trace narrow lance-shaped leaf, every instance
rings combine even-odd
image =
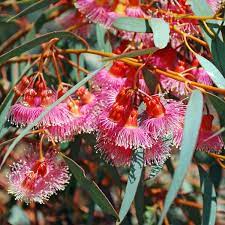
[[[196,146],[198,138],[199,129],[200,129],[203,111],[203,98],[202,93],[198,90],[194,90],[192,93],[187,107],[187,111],[185,117],[183,137],[181,148],[180,156],[178,165],[175,171],[170,187],[166,196],[163,212],[162,213],[158,225],[162,225],[164,217],[165,217],[179,190],[185,177],[186,172],[191,162]]]
[[[78,38],[73,33],[69,32],[57,31],[53,31],[55,32],[48,33],[41,36],[33,40],[19,46],[4,54],[0,56],[0,65],[11,58],[18,56],[23,53],[39,45],[52,39],[53,38]]]
[[[214,225],[216,222],[216,216],[217,206],[216,197],[216,193],[214,185],[211,180],[209,175],[200,165],[198,166],[200,177],[201,185],[201,189],[203,196],[203,210],[202,221],[202,225]]]
[[[64,158],[70,169],[73,175],[77,181],[80,186],[85,190],[86,190],[95,203],[99,205],[103,211],[114,216],[117,219],[119,219],[119,217],[117,213],[110,202],[105,195],[100,189],[95,182],[87,178],[83,169],[74,161],[66,156],[62,154],[61,154]]]
[[[41,113],[39,117],[32,122],[34,123],[29,124],[13,142],[9,147],[6,152],[0,166],[0,170],[2,167],[9,155],[12,151],[14,148],[23,137],[28,134],[30,130],[40,122],[48,113],[51,110],[55,107],[61,102],[63,101],[72,94],[79,88],[83,85],[94,76],[97,72],[101,70],[104,66],[99,69],[91,73],[77,84],[70,89],[62,96],[56,101],[51,105],[47,107],[45,111]]]
[[[7,22],[9,22],[15,19],[17,19],[26,15],[32,13],[36,11],[44,8],[48,6],[53,3],[55,3],[59,0],[42,0],[37,2],[36,2],[26,8],[14,16],[9,18]]]
[[[136,150],[135,151],[132,158],[132,163],[130,167],[130,170],[127,184],[126,186],[125,193],[120,210],[119,215],[120,220],[117,224],[123,223],[122,222],[127,214],[134,199],[138,186],[140,179],[142,175],[143,166],[144,150],[141,148],[140,148]]]

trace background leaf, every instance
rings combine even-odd
[[[211,181],[209,174],[199,165],[198,167],[199,171],[201,184],[201,188],[203,196],[203,210],[202,221],[202,225],[212,225],[216,224],[216,213],[217,207],[216,196],[216,192],[213,184]]]
[[[163,222],[163,220],[167,213],[176,196],[179,189],[180,188],[185,177],[186,172],[191,162],[195,149],[197,143],[198,135],[201,123],[203,111],[203,98],[202,93],[198,90],[194,90],[191,95],[187,108],[187,111],[185,116],[184,129],[183,138],[181,146],[181,150],[178,165],[175,171],[174,176],[167,194],[166,197],[163,211],[160,218],[158,225],[161,225]]]
[[[196,57],[201,65],[208,73],[210,77],[216,85],[220,88],[225,88],[225,78],[223,76],[213,63],[208,60],[202,56],[201,56],[197,54],[196,55],[195,53]]]
[[[77,38],[73,33],[61,31],[56,31],[54,32],[48,33],[41,36],[33,40],[19,46],[4,54],[0,56],[0,65],[2,64],[6,61],[13,57],[18,56],[23,53],[39,45],[52,39],[53,38]]]
[[[100,206],[103,211],[114,216],[117,219],[119,219],[119,217],[117,213],[105,195],[99,188],[95,182],[87,178],[83,169],[74,161],[66,156],[62,154],[61,154],[65,160],[69,167],[73,175],[79,184],[90,196],[94,201],[94,202]]]
[[[44,8],[50,5],[50,4],[58,2],[58,0],[42,0],[37,2],[36,2],[26,8],[14,16],[9,18],[8,21],[9,22],[11,21],[27,15],[28,14],[32,13],[36,11]]]
[[[144,150],[141,148],[140,148],[136,150],[135,151],[132,158],[132,163],[131,163],[129,175],[127,184],[125,192],[119,214],[120,222],[117,224],[119,224],[123,221],[129,210],[136,193],[140,179],[142,175],[143,163],[144,154]]]

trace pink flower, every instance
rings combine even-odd
[[[185,83],[183,82],[181,82],[171,78],[163,76],[160,76],[160,82],[162,86],[165,90],[170,92],[175,96],[179,97],[183,96],[187,96],[189,93],[189,91]]]
[[[120,88],[124,85],[126,78],[126,76],[129,70],[129,66],[127,65],[123,62],[119,61],[115,61],[109,70],[105,69],[103,69],[97,73],[93,79],[93,85],[102,88],[106,89],[110,88],[114,88],[116,89]]]
[[[95,23],[99,23],[102,24],[107,27],[110,27],[113,22],[115,18],[115,16],[116,15],[112,14],[113,10],[113,4],[111,4],[104,0],[101,1],[97,0],[77,0],[75,4],[79,11],[85,15],[89,20]]]
[[[46,153],[45,157],[42,161],[38,157],[38,153],[32,151],[28,152],[25,157],[18,162],[13,164],[12,168],[8,175],[9,185],[8,192],[14,195],[17,200],[21,200],[27,203],[33,202],[37,202],[41,204],[48,200],[51,195],[56,194],[57,191],[65,189],[65,185],[69,182],[70,177],[67,165],[65,165],[64,160],[58,159],[55,153]]]
[[[105,139],[101,137],[98,141],[97,145],[96,146],[97,150],[107,162],[109,162],[116,166],[120,167],[129,166],[131,162],[133,152],[136,151],[129,148],[122,147],[120,146],[116,146],[112,141]],[[152,147],[144,149],[144,165],[146,166],[154,164],[160,165],[164,163],[169,156],[170,158],[170,152],[171,150],[168,142],[164,142],[161,140],[157,140],[152,146]]]
[[[157,96],[153,96],[152,98],[146,98],[144,99],[146,106],[146,112],[144,112],[141,124],[141,126],[143,126],[149,131],[151,136],[156,140],[159,136],[168,134],[172,133],[173,134],[177,130],[181,128],[183,123],[184,117],[185,112],[186,108],[184,104],[180,102],[177,102],[173,100],[168,100],[161,98]]]
[[[96,128],[96,118],[100,112],[101,111],[101,107],[99,106],[97,97],[93,94],[89,92],[86,88],[82,87],[76,93],[77,97],[79,97],[79,100],[70,100],[68,103],[68,110],[70,111],[72,118],[72,120],[63,124],[52,126],[47,127],[48,130],[55,141],[68,141],[73,140],[75,135],[83,133],[89,133],[93,132]]]
[[[206,114],[208,115],[203,115],[202,122],[199,134],[198,141],[196,149],[199,150],[211,152],[220,152],[223,147],[224,147],[224,143],[221,136],[219,135],[214,135],[215,132],[212,129],[212,124],[214,117],[210,114]]]
[[[116,166],[120,167],[121,166],[129,166],[131,161],[132,153],[133,153],[132,149],[128,148],[127,149],[123,147],[117,146],[115,146],[113,142],[109,141],[106,141],[108,140],[104,138],[100,138],[99,140],[98,138],[98,142],[96,146],[97,150],[107,162],[109,162]]]
[[[214,118],[211,114],[206,114],[208,115],[203,115],[201,127],[199,133],[198,141],[197,144],[196,149],[198,150],[210,152],[220,152],[223,147],[224,147],[224,143],[222,138],[221,135],[215,135],[215,131],[213,131],[213,127],[212,123]],[[181,144],[183,136],[183,131],[182,129],[178,129],[174,136],[174,143],[177,147]]]
[[[207,1],[214,13],[218,10],[221,4],[221,0],[207,0]]]
[[[147,62],[153,66],[155,66],[161,68],[165,70],[165,69],[169,69],[173,70],[174,69],[177,62],[177,51],[169,46],[167,48],[161,49],[157,51],[149,58],[149,62]]]
[[[164,163],[170,156],[170,150],[171,152],[170,144],[167,140],[167,142],[164,142],[160,139],[153,143],[152,147],[150,148],[145,149],[144,155],[145,157],[145,165],[150,165],[154,164],[159,165],[165,164]]]
[[[67,11],[61,15],[59,15],[61,16],[56,18],[56,23],[57,23],[64,29],[66,29],[73,26],[77,25],[81,25],[80,27],[76,28],[74,32],[82,37],[86,38],[90,36],[90,32],[91,26],[90,24],[84,24],[86,23],[86,19],[79,11],[73,12],[75,11]]]
[[[128,6],[125,11],[126,15],[130,17],[143,18],[147,15],[143,12],[143,11],[140,6],[134,6],[130,5],[132,6]]]
[[[117,106],[117,107],[113,109],[108,113],[100,116],[98,125],[100,138],[111,140],[117,146],[123,147],[127,149],[128,148],[135,148],[142,147],[144,148],[149,147],[152,145],[152,141],[144,127],[140,127],[139,128],[137,119],[138,115],[137,109],[134,108],[130,110],[131,111],[126,114],[122,115],[125,111],[124,112],[124,108]]]
[[[197,68],[199,69],[195,69],[190,72],[196,77],[197,82],[207,85],[208,85],[212,86],[213,84],[212,80],[206,70],[202,68]]]
[[[189,79],[187,80],[193,81],[207,85],[213,85],[213,83],[209,75],[203,68],[193,69],[187,72],[185,72],[185,69],[187,69],[183,66],[181,65],[176,67],[176,71],[180,73],[183,77]],[[184,82],[181,82],[171,78],[161,75],[160,78],[160,82],[164,89],[171,92],[176,96],[185,96],[189,94],[189,91]]]
[[[17,126],[26,126],[31,123],[40,116],[41,113],[44,112],[46,107],[51,104],[56,100],[56,96],[52,94],[51,90],[49,94],[39,97],[34,89],[28,89],[23,96],[21,101],[13,105],[10,110],[8,114],[8,118],[11,123],[16,125]],[[60,103],[55,107],[47,113],[47,115],[35,126],[38,127],[45,127],[50,126],[61,125],[72,120],[72,117],[70,112],[68,111],[65,103]]]

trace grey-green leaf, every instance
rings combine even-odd
[[[163,212],[162,213],[158,225],[162,225],[164,217],[165,217],[168,211],[176,196],[179,189],[180,188],[185,177],[186,172],[188,168],[191,163],[194,152],[196,147],[198,136],[199,131],[201,124],[202,117],[203,111],[203,97],[202,93],[198,90],[194,90],[191,95],[187,108],[187,112],[186,112],[184,125],[183,138],[181,146],[181,150],[178,165],[175,171],[174,176],[172,181],[168,192],[166,196]]]
[[[193,11],[195,15],[200,16],[213,16],[214,14],[212,10],[208,4],[206,0],[188,0],[189,5],[190,4]]]
[[[225,127],[225,101],[221,98],[211,93],[207,93],[208,95],[208,97],[216,110],[219,116],[220,122],[221,127]]]
[[[103,211],[114,216],[117,219],[119,219],[119,217],[116,211],[113,207],[112,205],[105,195],[100,189],[95,182],[87,178],[84,171],[82,167],[81,167],[74,161],[66,156],[62,154],[61,154],[64,158],[70,169],[73,175],[77,181],[80,186],[88,193],[95,203],[99,205]]]
[[[203,197],[203,210],[202,221],[202,225],[214,225],[216,222],[217,200],[216,202],[216,193],[214,185],[211,180],[209,175],[200,165],[198,166],[200,177],[201,185],[201,189]]]
[[[223,76],[214,64],[202,56],[198,55],[200,54],[195,54],[197,59],[198,59],[201,65],[208,73],[210,77],[216,85],[220,88],[225,88],[225,78]]]
[[[149,18],[149,23],[153,31],[153,35],[154,43],[157,48],[162,49],[166,47],[170,39],[170,28],[168,23],[166,22],[161,18],[151,18],[150,20]]]
[[[132,163],[130,167],[130,170],[127,185],[125,190],[125,194],[123,199],[119,214],[120,221],[118,224],[122,223],[122,222],[127,214],[134,199],[142,173],[143,167],[144,149],[140,148],[136,150],[135,151],[132,158]]]
[[[121,17],[117,19],[116,20],[113,24],[114,27],[120,30],[123,30],[132,32],[147,33],[151,33],[152,31],[152,30],[148,22],[148,20],[141,18],[125,17]]]
[[[37,2],[36,2],[26,8],[14,16],[10,17],[7,22],[9,22],[13,20],[17,19],[23,16],[27,16],[25,15],[32,13],[36,11],[44,8],[48,6],[53,3],[55,3],[59,0],[42,0]]]

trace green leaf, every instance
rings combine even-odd
[[[11,106],[11,105],[13,98],[14,94],[12,88],[5,98],[0,107],[0,132],[1,132],[6,121],[7,116],[7,112],[8,113]]]
[[[187,2],[191,5],[192,11],[193,11],[195,15],[200,16],[213,16],[214,14],[212,10],[208,4],[206,0],[188,0]]]
[[[39,45],[52,39],[53,38],[77,38],[73,33],[60,31],[53,31],[55,32],[48,33],[41,36],[35,39],[25,43],[0,56],[0,65],[4,63],[6,61],[13,57],[18,56],[23,53]]]
[[[102,60],[104,61],[117,60],[122,58],[131,57],[135,57],[145,55],[151,55],[157,51],[159,49],[155,47],[153,47],[151,48],[140,50],[136,50],[129,52],[118,55],[111,57],[109,57],[105,59]]]
[[[224,41],[223,43],[217,35],[216,37],[212,39],[211,50],[213,56],[213,60],[218,69],[222,72],[223,75],[225,75],[225,46]]]
[[[141,18],[125,17],[121,17],[117,19],[116,20],[113,24],[114,27],[120,30],[123,30],[132,32],[147,33],[151,33],[152,31],[152,30],[149,24],[148,20]]]
[[[10,18],[9,18],[7,22],[9,22],[13,20],[17,19],[26,15],[32,13],[36,11],[44,8],[48,6],[53,3],[55,3],[59,0],[42,0],[37,2],[36,2],[26,8],[20,12],[16,15]]]
[[[125,193],[120,210],[119,215],[120,222],[116,223],[118,224],[122,223],[129,210],[133,200],[134,200],[135,196],[138,186],[140,179],[142,175],[143,166],[144,150],[142,148],[136,149],[133,155],[132,162],[130,169],[128,180],[126,187]]]
[[[30,130],[40,122],[48,113],[51,110],[56,106],[63,101],[72,94],[79,88],[83,85],[89,80],[93,78],[93,76],[101,70],[104,66],[99,69],[91,73],[86,77],[70,89],[62,96],[56,101],[51,105],[47,107],[45,111],[41,113],[39,117],[33,121],[34,122],[30,124],[20,133],[9,147],[6,152],[0,166],[0,170],[1,169],[7,158],[14,148],[24,136],[28,134]]]
[[[160,173],[163,168],[164,165],[162,164],[158,164],[160,165],[152,165],[151,168],[150,174],[148,175],[148,179],[152,179],[156,178],[156,176]]]
[[[113,207],[112,205],[105,195],[100,189],[95,182],[87,178],[84,171],[82,167],[81,167],[74,161],[61,153],[69,167],[73,175],[77,181],[80,186],[86,191],[88,192],[88,193],[95,203],[99,205],[103,211],[114,216],[117,219],[119,219],[119,217],[116,211]]]
[[[197,54],[195,54],[197,59],[198,59],[201,65],[208,73],[210,77],[216,85],[220,88],[225,88],[225,78],[223,76],[213,63],[208,60],[205,58]]]
[[[143,224],[144,222],[144,216],[143,218],[145,209],[144,198],[144,182],[142,182],[143,175],[142,173],[141,181],[139,183],[136,193],[135,197],[134,202],[136,213],[137,218],[138,220],[138,224]]]
[[[203,111],[203,98],[202,93],[198,90],[194,90],[191,95],[187,108],[187,111],[185,116],[184,127],[183,140],[182,140],[180,156],[178,165],[175,171],[174,176],[167,194],[166,197],[163,211],[160,218],[158,225],[162,225],[164,217],[165,217],[179,190],[182,184],[185,177],[186,172],[188,168],[191,163],[192,157],[194,153],[197,142],[199,130],[200,129]]]
[[[208,97],[211,102],[216,110],[218,114],[220,119],[220,123],[221,127],[225,127],[225,101],[221,98],[213,94],[207,92]]]
[[[217,209],[216,194],[215,188],[212,182],[208,173],[199,165],[198,167],[200,176],[201,185],[201,189],[203,196],[203,210],[202,221],[202,225],[212,225],[216,224],[216,213]]]
[[[151,18],[150,20],[149,18],[149,23],[153,31],[153,35],[154,43],[157,48],[162,49],[166,47],[170,39],[170,28],[168,23],[166,22],[161,18]]]
[[[97,42],[100,50],[104,50],[106,52],[112,52],[112,48],[110,43],[109,40],[105,40],[105,35],[107,31],[102,25],[98,24],[96,24],[96,28]]]
[[[158,82],[158,77],[157,77],[149,70],[145,67],[144,66],[142,70],[143,74],[143,75],[145,82],[151,93],[154,93],[155,91],[155,89],[159,81]]]

